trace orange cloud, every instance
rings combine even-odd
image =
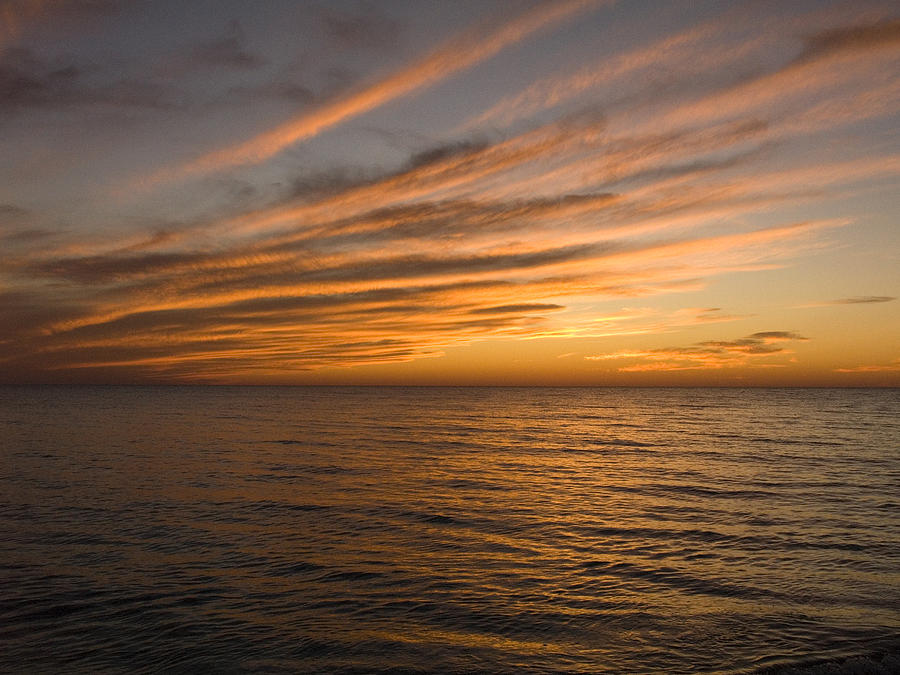
[[[834,369],[834,372],[841,373],[869,373],[892,372],[900,372],[900,357],[886,364],[866,365],[849,368],[842,368]]]
[[[766,360],[772,357],[787,355],[794,353],[783,347],[771,344],[775,342],[792,341],[804,341],[808,339],[790,331],[762,331],[737,340],[725,341],[705,341],[686,347],[674,347],[633,351],[623,351],[584,357],[588,360],[599,361],[636,360],[640,362],[616,368],[620,372],[634,372],[704,370],[743,367],[765,368],[782,367],[786,364],[773,363]]]

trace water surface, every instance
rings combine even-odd
[[[897,648],[900,627],[900,391],[889,390],[487,388],[0,387],[0,667],[11,672],[156,672],[740,672]]]

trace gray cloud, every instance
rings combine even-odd
[[[788,331],[765,331],[754,333],[748,337],[748,339],[755,340],[786,340],[804,341],[809,339],[794,332]]]
[[[246,37],[239,22],[235,20],[230,23],[224,36],[197,45],[191,52],[189,58],[191,63],[197,66],[208,67],[219,67],[240,70],[256,69],[265,64],[265,60],[257,54],[251,52],[246,45]]]
[[[704,354],[739,353],[755,355],[780,353],[786,350],[782,347],[771,344],[772,342],[793,341],[805,341],[809,339],[791,331],[763,331],[754,333],[746,337],[728,341],[706,341],[697,343],[693,346],[680,348],[670,348],[657,351],[670,353],[693,354]]]
[[[333,7],[320,7],[320,17],[327,34],[339,48],[361,50],[395,50],[403,38],[405,26],[399,21],[390,17],[381,11],[379,7],[373,3],[364,3],[357,12],[342,11]]]
[[[319,98],[312,89],[298,82],[288,79],[278,79],[260,84],[234,86],[229,89],[226,96],[223,100],[227,102],[240,101],[251,101],[263,98],[288,101],[292,103],[306,105],[316,102]]]
[[[589,360],[601,360],[639,359],[649,361],[649,365],[643,364],[627,366],[618,369],[622,372],[635,372],[655,370],[690,370],[710,368],[720,368],[747,365],[749,360],[759,356],[767,366],[772,365],[766,357],[792,353],[784,347],[771,344],[772,340],[807,340],[789,331],[763,331],[737,340],[700,342],[689,346],[660,348],[636,352],[628,351],[584,357]]]
[[[450,158],[469,155],[475,155],[488,147],[489,142],[481,140],[465,140],[458,142],[438,145],[416,153],[411,157],[404,167],[406,171],[437,163]]]
[[[66,258],[36,263],[30,266],[29,270],[33,275],[59,277],[83,283],[105,283],[117,280],[136,277],[157,272],[169,272],[210,259],[206,253],[147,253],[138,255],[103,255],[75,258]]]
[[[761,341],[746,339],[740,339],[732,341],[709,341],[698,343],[699,347],[691,347],[683,348],[679,351],[686,354],[695,353],[716,353],[737,352],[749,354],[763,354],[778,353],[784,351],[783,348],[766,344]]]
[[[864,51],[889,45],[900,44],[900,19],[892,19],[869,24],[846,26],[818,33],[807,39],[805,48],[796,62],[806,62],[844,52]]]
[[[40,241],[45,240],[58,235],[58,232],[50,230],[37,228],[18,230],[7,233],[0,233],[0,241],[11,245],[20,244],[29,244]]]
[[[271,251],[290,250],[298,246],[306,248],[313,239],[317,246],[339,247],[344,245],[367,243],[384,243],[407,239],[452,240],[468,234],[484,234],[521,230],[524,223],[544,217],[551,217],[562,208],[576,206],[599,211],[616,200],[616,196],[609,193],[583,195],[568,195],[561,198],[549,199],[516,200],[505,202],[483,202],[468,200],[451,200],[390,207],[354,216],[328,225],[325,232],[316,231],[305,235],[299,235],[287,242],[274,244],[266,249]]]
[[[89,311],[89,304],[72,297],[62,298],[31,290],[11,290],[9,291],[0,291],[0,316],[4,317],[0,325],[0,344],[24,336],[33,337],[40,334],[44,326],[62,321],[77,319]]]
[[[125,79],[116,79],[103,84],[91,84],[86,77],[86,71],[91,69],[75,63],[49,63],[27,48],[11,48],[6,51],[0,66],[0,115],[11,115],[31,109],[63,109],[75,106],[98,105],[163,108],[172,106],[166,87],[148,81]]]
[[[299,281],[352,281],[371,281],[375,280],[409,278],[447,274],[473,274],[484,272],[525,269],[589,258],[613,251],[618,248],[611,244],[589,244],[568,246],[534,252],[520,253],[437,257],[418,255],[392,257],[372,262],[357,262],[302,271],[294,277]]]
[[[896,300],[896,296],[855,296],[857,297],[852,297],[833,300],[830,304],[840,305],[845,304],[858,304],[879,303],[890,302]]]
[[[469,156],[473,158],[492,145],[485,141],[467,139],[452,143],[440,144],[413,154],[399,169],[383,171],[366,170],[358,167],[340,167],[324,171],[308,172],[294,178],[284,198],[287,202],[297,199],[320,199],[344,191],[413,176],[418,169],[431,166],[437,166],[449,159]]]
[[[73,65],[54,67],[39,60],[30,50],[22,48],[12,48],[7,50],[0,65],[0,111],[12,111],[24,108],[48,105],[62,101],[70,102],[74,97],[75,85],[81,76],[81,70]]]
[[[29,211],[14,204],[4,203],[0,203],[0,228],[11,223],[20,223],[29,216]]]

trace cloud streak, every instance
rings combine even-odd
[[[861,366],[846,368],[836,368],[834,372],[847,374],[860,373],[885,373],[900,372],[900,357],[888,363],[884,364],[865,365]]]
[[[293,119],[248,140],[208,154],[177,168],[160,173],[150,179],[149,183],[179,179],[192,174],[209,172],[236,165],[261,162],[298,142],[312,137],[333,126],[423,88],[429,87],[457,72],[469,68],[520,41],[539,30],[564,20],[595,4],[595,0],[563,0],[559,2],[544,3],[496,27],[472,29],[453,39],[423,59],[369,86]]]
[[[636,361],[616,368],[619,372],[628,373],[653,372],[671,372],[695,370],[716,370],[735,368],[761,368],[784,367],[783,363],[772,362],[770,358],[794,353],[777,342],[805,341],[809,339],[790,331],[762,331],[737,340],[725,341],[703,341],[687,347],[673,347],[634,351],[623,351],[584,357],[592,361]]]
[[[829,304],[841,305],[854,304],[866,304],[890,302],[896,300],[896,297],[892,296],[856,296],[854,297],[844,298],[831,301]]]

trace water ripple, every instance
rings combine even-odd
[[[537,672],[749,673],[854,656],[888,664],[900,643],[900,393],[894,390],[799,390],[223,388],[0,388],[0,482],[0,647],[4,669],[37,672],[271,672],[374,673]]]

